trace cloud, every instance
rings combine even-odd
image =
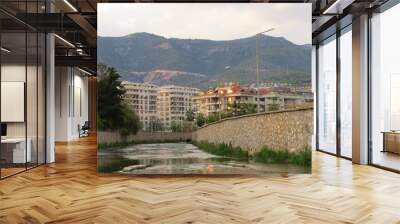
[[[281,36],[297,44],[311,44],[311,4],[257,3],[141,3],[98,3],[98,35],[103,36],[122,36],[137,32],[148,32],[167,37],[199,39],[228,40],[242,38],[250,36],[274,26],[274,31],[268,34],[272,36]]]

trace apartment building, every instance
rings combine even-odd
[[[186,116],[186,112],[193,109],[193,103],[192,98],[200,92],[200,90],[196,88],[175,86],[173,85],[164,86],[160,87],[158,96],[157,101],[157,105],[158,117],[164,128],[168,129],[171,127],[171,123],[174,122],[184,121]]]
[[[270,110],[285,109],[292,108],[303,104],[312,99],[306,98],[305,96],[291,92],[289,88],[269,87],[260,87],[257,95],[257,88],[253,86],[241,86],[235,83],[230,83],[220,87],[199,93],[198,95],[193,98],[194,104],[194,109],[196,113],[201,113],[207,116],[221,112],[235,112],[235,106],[242,104],[251,104],[258,105],[258,111],[261,112]]]
[[[206,117],[219,112],[226,112],[232,109],[233,104],[246,103],[255,103],[254,96],[255,92],[250,91],[246,91],[241,88],[239,84],[230,84],[212,89],[207,91],[201,92],[197,95],[193,97],[194,108],[194,112],[204,114]]]
[[[122,84],[126,90],[124,98],[125,102],[136,112],[143,126],[143,130],[149,130],[152,122],[155,122],[157,119],[157,99],[159,92],[159,87],[155,85],[143,83],[135,83],[127,81],[123,81]]]
[[[259,102],[260,108],[260,112],[272,110],[283,109],[289,109],[301,106],[306,104],[310,102],[312,106],[312,98],[310,99],[303,96],[290,93],[288,93],[284,94],[271,91],[270,93],[266,94],[260,94],[258,104]]]

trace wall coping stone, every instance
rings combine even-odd
[[[249,117],[253,117],[271,114],[281,113],[292,112],[309,110],[313,110],[313,106],[308,106],[306,107],[302,107],[298,108],[281,110],[264,112],[249,114],[238,116],[225,118],[218,121],[213,122],[202,126],[197,128],[197,130],[200,129],[216,124],[231,120],[239,119]]]

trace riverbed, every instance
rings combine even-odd
[[[184,142],[180,143],[138,144],[115,150],[110,150],[98,153],[98,168],[99,172],[129,174],[135,175],[152,174],[220,174],[224,175],[229,174],[235,174],[240,175],[244,174],[255,175],[262,175],[274,173],[280,173],[284,174],[291,173],[309,173],[310,169],[306,167],[298,166],[287,164],[265,164],[259,163],[249,160],[240,160],[213,155],[205,152],[190,143]]]

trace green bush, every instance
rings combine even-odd
[[[274,150],[267,148],[263,148],[261,151],[254,154],[254,158],[256,162],[267,163],[287,163],[290,156],[288,150]]]
[[[220,114],[218,113],[214,113],[216,114],[212,114],[207,117],[207,121],[205,122],[209,123],[207,124],[215,122],[220,120]]]
[[[183,130],[183,126],[181,122],[172,121],[171,124],[171,128],[172,132],[182,132]]]
[[[197,114],[196,118],[194,119],[196,119],[196,123],[198,127],[202,127],[206,122],[206,118],[202,113],[198,113],[200,114]]]
[[[190,110],[186,111],[185,116],[186,117],[185,120],[188,121],[194,121],[195,117],[195,114],[193,110],[189,109]]]
[[[261,151],[254,154],[254,160],[257,162],[269,164],[267,163],[285,163],[303,166],[311,166],[311,162],[312,158],[311,151],[308,147],[300,151],[296,152],[290,152],[287,150],[281,149],[283,150],[274,150],[266,147],[261,150]]]
[[[198,141],[192,141],[192,144],[196,146],[200,149],[208,153],[219,156],[232,158],[239,159],[252,159],[256,162],[267,164],[290,164],[302,166],[311,167],[312,156],[310,148],[304,148],[303,150],[296,152],[290,152],[284,149],[279,150],[275,150],[265,147],[260,151],[251,156],[245,151],[239,147],[234,147],[230,144],[217,144],[211,143],[204,141],[196,142]]]
[[[304,166],[311,167],[312,160],[312,156],[311,149],[309,148],[304,148],[303,150],[295,153],[290,157],[289,162],[292,164]]]
[[[249,156],[247,151],[242,150],[240,147],[234,147],[230,144],[224,144],[226,143],[218,144],[209,143],[205,141],[198,142],[194,141],[192,143],[200,149],[208,153],[224,157],[228,157],[238,159],[248,159]]]
[[[119,132],[122,137],[127,137],[125,136],[129,135],[129,130],[126,128],[121,128]]]
[[[276,111],[280,109],[278,108],[280,108],[278,104],[272,104],[268,106],[268,111]]]

